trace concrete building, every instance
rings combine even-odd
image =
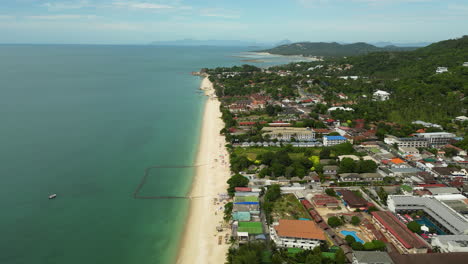
[[[360,173],[362,174],[356,173],[342,173],[344,174],[339,174],[339,178],[340,182],[368,182],[379,181],[383,181],[383,176],[378,173]]]
[[[390,195],[387,200],[389,210],[395,213],[407,213],[421,210],[425,212],[427,218],[428,218],[446,233],[457,235],[462,234],[468,234],[468,220],[464,217],[440,201],[433,197],[423,197],[399,195]]]
[[[270,235],[271,239],[275,242],[276,246],[282,248],[296,248],[307,249],[311,250],[320,245],[321,241],[326,241],[325,235],[322,229],[319,228],[316,223],[312,221],[300,220],[287,220],[281,219],[278,223],[274,223],[270,228]]]
[[[340,144],[347,142],[347,139],[345,137],[341,136],[324,136],[323,139],[323,145],[326,146],[332,146]]]
[[[456,135],[452,133],[444,132],[433,132],[431,133],[419,133],[415,134],[415,136],[422,139],[426,139],[428,140],[430,145],[435,146],[442,146],[447,144],[456,137]]]
[[[468,252],[468,235],[447,235],[443,236],[439,236],[432,238],[431,243],[432,246],[436,246],[440,248],[440,252]]]
[[[426,253],[428,249],[428,247],[416,234],[411,231],[390,212],[388,211],[378,211],[376,212],[372,212],[372,220],[389,239],[401,252],[409,254]]]
[[[385,91],[379,90],[377,90],[377,91],[373,93],[373,99],[377,101],[385,101],[389,99],[390,95],[391,94]]]
[[[264,135],[269,135],[271,139],[275,139],[283,141],[291,141],[293,138],[298,141],[311,141],[315,139],[315,133],[312,129],[308,128],[283,127],[266,127],[262,128],[262,132],[264,132]]]
[[[448,72],[448,68],[446,67],[437,67],[436,72],[438,74],[446,72]]]
[[[394,263],[391,258],[387,252],[371,251],[355,251],[351,254],[353,255],[353,259],[352,263],[355,264],[392,264]]]
[[[390,135],[389,135],[385,137],[384,142],[387,144],[392,145],[396,143],[398,147],[402,147],[409,148],[409,147],[416,148],[423,148],[428,147],[429,143],[429,140],[425,138],[418,137],[400,138]]]

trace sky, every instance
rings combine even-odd
[[[262,43],[270,42],[274,43],[286,39],[296,42],[301,41],[315,41],[368,42],[389,41],[398,43],[431,42],[460,37],[468,33],[468,0],[463,0],[0,0],[0,43],[64,43],[87,44],[146,44],[151,42],[184,39],[215,40],[241,40]]]

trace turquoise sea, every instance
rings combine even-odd
[[[156,264],[173,263],[187,212],[188,200],[174,200],[134,199],[132,195],[143,176],[145,168],[156,165],[193,165],[197,147],[200,124],[205,98],[197,92],[201,79],[188,74],[203,67],[227,66],[244,64],[243,60],[257,57],[242,53],[248,48],[222,47],[93,46],[81,45],[0,45],[0,190],[0,206],[2,213],[0,220],[0,264],[37,264],[120,263]],[[153,169],[139,194],[148,196],[185,195],[191,187],[192,169]],[[289,62],[291,58],[261,56],[263,63],[255,63],[261,67]],[[47,199],[51,193],[57,193],[57,199]]]

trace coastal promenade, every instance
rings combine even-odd
[[[220,135],[220,131],[224,126],[221,116],[220,107],[220,103],[214,95],[214,90],[213,85],[206,76],[202,81],[201,89],[205,91],[205,95],[209,97],[205,105],[201,130],[199,147],[196,160],[196,164],[210,164],[206,166],[200,166],[196,168],[196,174],[192,184],[191,197],[202,197],[190,200],[190,209],[188,218],[182,238],[176,264],[191,264],[195,263],[214,264],[224,263],[229,246],[228,244],[224,243],[219,244],[219,236],[225,236],[229,231],[218,232],[215,228],[223,222],[223,212],[224,208],[222,203],[214,202],[214,198],[219,198],[219,193],[226,193],[227,185],[226,181],[229,179],[230,173],[228,153],[225,147],[226,142],[224,136]]]

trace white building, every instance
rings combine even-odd
[[[274,223],[270,228],[270,235],[271,239],[275,242],[276,246],[282,248],[299,248],[309,250],[313,249],[318,246],[319,246],[322,241],[326,241],[325,235],[322,229],[317,226],[314,221],[298,220],[287,220],[281,219],[278,223]]]
[[[467,67],[468,67],[468,62],[464,62],[462,66]]]
[[[389,99],[390,95],[391,94],[385,91],[379,90],[377,90],[377,91],[373,93],[373,99],[377,101],[385,101]]]
[[[446,72],[448,72],[448,68],[446,67],[437,67],[436,72],[438,74]]]
[[[347,142],[347,139],[345,137],[341,136],[324,136],[323,139],[323,145],[326,146],[332,146],[340,144]]]
[[[315,133],[312,129],[308,128],[283,127],[265,127],[261,129],[264,133],[264,135],[269,135],[271,139],[275,139],[283,141],[291,141],[293,138],[298,141],[311,141],[315,139]]]
[[[415,121],[413,121],[412,124],[418,124],[428,128],[431,127],[442,129],[442,126],[440,125],[427,122],[419,120]]]
[[[438,225],[443,230],[447,233],[458,235],[463,234],[468,234],[468,220],[464,217],[438,200],[432,197],[407,196],[403,195],[389,195],[387,201],[389,210],[394,213],[404,213],[422,210],[426,213],[433,223]]]
[[[461,122],[468,121],[468,117],[464,116],[459,116],[455,118],[455,120]]]
[[[349,107],[343,107],[339,106],[341,107],[332,107],[328,109],[328,112],[337,111],[335,110],[350,111],[354,111],[354,109]]]
[[[468,235],[446,235],[442,236],[439,236],[432,238],[431,243],[432,246],[436,246],[440,248],[440,251],[444,253],[453,252],[468,252]]]
[[[434,132],[430,133],[418,133],[414,135],[417,137],[427,139],[431,145],[435,146],[439,146],[448,144],[450,141],[456,137],[456,135],[452,133],[444,132]]]

